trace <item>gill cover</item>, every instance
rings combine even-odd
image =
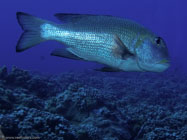
[[[136,48],[135,47],[135,51],[137,56],[137,62],[140,68],[145,70],[146,71],[162,72],[162,71],[166,70],[169,66],[169,59],[168,50],[165,43],[161,37],[156,37],[152,38],[145,38],[142,42],[141,46]]]

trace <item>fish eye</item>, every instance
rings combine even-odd
[[[157,45],[160,45],[162,39],[160,38],[162,37],[156,37],[155,42],[156,40]]]

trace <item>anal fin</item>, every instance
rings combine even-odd
[[[51,55],[53,56],[57,56],[66,58],[76,60],[81,60],[83,59],[75,55],[70,52],[65,48],[59,48],[61,49],[56,49],[53,51],[52,51]]]

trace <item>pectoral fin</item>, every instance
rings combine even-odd
[[[131,53],[126,46],[116,34],[114,37],[114,43],[115,41],[113,48],[113,50],[112,51],[115,56],[121,58],[122,59],[126,59],[131,56],[133,56],[135,55]]]
[[[82,58],[80,58],[77,56],[68,51],[66,48],[59,48],[61,49],[56,49],[53,51],[52,51],[51,55],[53,56],[57,56],[71,59],[78,60],[82,60]]]

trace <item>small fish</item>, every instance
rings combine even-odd
[[[6,140],[5,136],[4,135],[1,130],[1,125],[0,128],[0,140]]]
[[[105,66],[99,70],[102,71],[144,71],[161,72],[167,69],[170,65],[169,60],[169,56],[167,47],[163,39],[151,31],[147,29],[143,26],[135,22],[130,20],[117,17],[110,16],[92,15],[70,14],[59,13],[54,15],[63,23],[59,24],[53,22],[41,19],[22,12],[17,12],[17,18],[20,25],[24,31],[19,40],[16,49],[17,52],[21,52],[38,44],[45,41],[50,40],[54,40],[62,43],[67,47],[62,47],[53,51],[50,55],[58,56],[70,59],[78,60],[93,61],[104,65]]]

